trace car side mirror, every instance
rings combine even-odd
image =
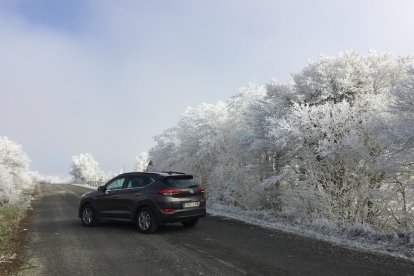
[[[97,190],[103,192],[107,191],[106,190],[105,186],[99,186]]]

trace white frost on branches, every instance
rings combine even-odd
[[[149,154],[146,152],[141,152],[140,154],[136,156],[135,171],[142,172],[148,171],[147,170],[150,160],[149,159]]]
[[[69,173],[73,178],[74,181],[99,182],[103,181],[104,177],[104,173],[99,169],[99,164],[90,153],[82,153],[78,156],[72,156],[72,163],[70,167]]]
[[[263,86],[251,84],[225,102],[214,105],[203,104],[187,110],[177,125],[156,137],[156,145],[148,152],[156,170],[179,170],[195,174],[206,187],[210,202],[247,209],[266,209],[309,221],[328,220],[335,225],[367,224],[374,229],[386,232],[414,230],[414,87],[414,68],[411,58],[402,56],[395,58],[388,54],[372,52],[365,56],[351,50],[334,57],[323,57],[306,65],[303,70],[293,75],[293,84],[283,85],[274,80]]]
[[[8,203],[12,203],[16,201],[22,189],[28,186],[31,182],[28,173],[28,165],[30,161],[26,153],[23,151],[21,146],[6,137],[0,137],[0,205]]]

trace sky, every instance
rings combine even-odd
[[[299,71],[310,61],[324,55],[335,55],[350,49],[365,54],[370,50],[409,55],[414,55],[414,0],[386,0],[284,0],[225,0],[178,0],[151,1],[129,0],[0,0],[0,136],[5,136],[20,144],[31,159],[30,169],[45,175],[67,176],[72,157],[81,153],[91,153],[104,171],[132,170],[136,155],[150,149],[154,144],[153,137],[174,126],[188,106],[225,101],[250,82],[260,84],[276,79],[283,83],[291,83],[291,74]]]

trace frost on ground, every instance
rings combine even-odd
[[[14,253],[12,254],[0,255],[0,264],[3,263],[11,263],[13,259],[14,260],[15,259],[17,255]]]
[[[374,230],[367,224],[343,225],[339,227],[325,219],[316,220],[312,223],[306,223],[296,218],[287,216],[283,216],[275,212],[243,210],[239,208],[226,206],[219,204],[214,204],[208,208],[209,215],[227,217],[250,224],[261,226],[266,228],[278,230],[300,235],[305,237],[314,238],[353,248],[383,253],[407,259],[414,261],[414,233],[395,233],[388,235],[380,234]]]

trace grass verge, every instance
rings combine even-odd
[[[27,227],[32,210],[31,211],[30,204],[31,200],[36,192],[36,188],[32,189],[23,190],[20,196],[19,201],[13,204],[8,204],[0,207],[0,275],[10,275],[18,269],[24,263],[20,256],[24,246]]]

